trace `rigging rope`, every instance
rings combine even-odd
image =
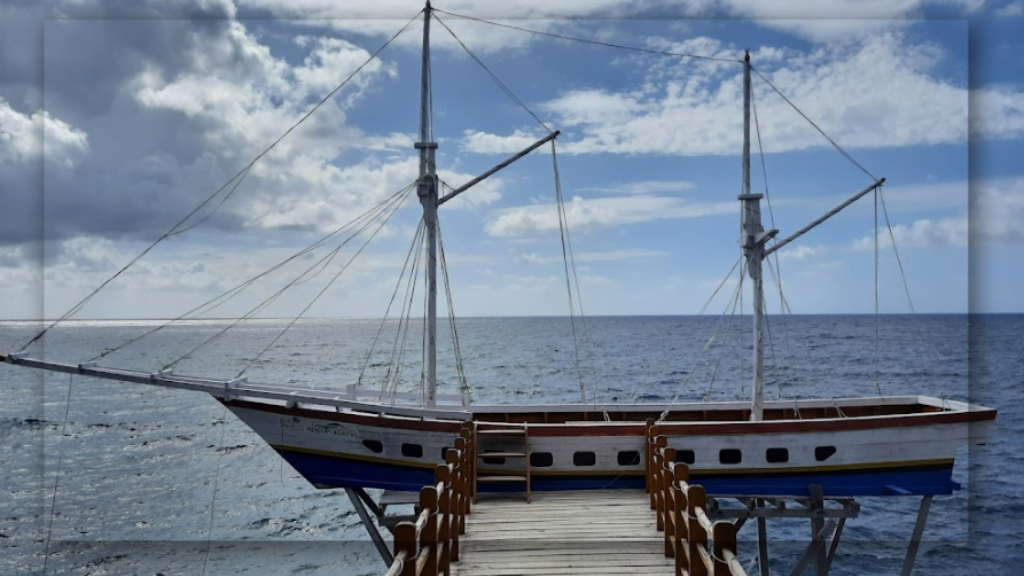
[[[888,214],[881,185],[877,189],[879,198],[882,208],[887,227],[900,272],[906,297],[912,314],[917,314],[913,304],[903,265],[899,255],[896,242]]]
[[[426,250],[425,241],[427,223],[423,222],[424,231],[420,238],[420,244],[416,248],[403,302],[403,307],[400,314],[388,369],[382,382],[382,388],[392,395],[396,392],[400,380],[401,362],[404,353],[404,348],[408,330],[408,325],[411,317],[412,307],[421,257]]]
[[[788,104],[802,117],[808,122],[825,138],[830,142],[833,147],[859,169],[875,181],[879,180],[841,147],[812,120],[798,107],[787,97],[758,70],[751,65],[751,69]]]
[[[193,319],[199,316],[210,312],[229,301],[258,280],[280,269],[291,262],[317,249],[331,238],[343,232],[385,206],[408,189],[408,187],[398,191],[357,217],[324,236],[315,242],[271,267],[177,317],[166,322],[116,347],[107,349],[90,359],[89,362],[101,359],[165,328],[177,322],[188,319]]]
[[[672,351],[667,349],[657,363],[651,365],[641,381],[645,383],[642,386],[635,388],[627,398],[630,401],[634,400],[641,392],[646,392],[651,386],[653,379],[652,377],[655,366],[663,364]],[[730,270],[723,278],[712,294],[697,313],[698,318],[703,315],[719,292],[729,280],[733,273],[743,260],[742,254],[736,261]]]
[[[462,405],[467,407],[471,402],[471,390],[465,375],[464,365],[458,335],[449,276],[448,271],[440,226],[438,220],[437,235],[442,273],[444,279],[450,329],[453,340],[453,348],[456,361],[456,368],[460,386],[460,393],[462,400]]]
[[[567,220],[565,214],[563,199],[558,170],[555,141],[551,140],[557,207],[559,220],[561,243],[566,280],[570,317],[574,346],[576,365],[582,403],[587,404],[586,392],[581,365],[577,332],[575,318],[575,311],[569,266],[570,258],[569,248],[567,248]],[[575,267],[573,262],[573,277],[575,279]],[[580,310],[582,318],[582,303],[580,303]]]
[[[58,458],[53,490],[51,497],[51,504],[44,549],[43,576],[46,576],[48,565],[50,544],[52,540],[53,523],[55,514],[55,506],[62,466],[63,456],[63,446],[70,410],[70,405],[72,397],[73,378],[73,374],[69,374],[69,380],[64,418],[58,443]]]
[[[421,241],[421,236],[424,232],[424,221],[421,219],[415,232],[413,238],[410,248],[403,263],[401,271],[394,290],[387,306],[380,325],[376,333],[360,374],[357,380],[357,388],[361,383],[363,378],[368,367],[393,304],[404,279],[411,258]],[[384,391],[382,388],[380,398],[382,402]]]
[[[212,545],[212,534],[215,511],[215,506],[218,490],[219,478],[221,467],[221,462],[225,452],[224,447],[224,441],[227,425],[227,407],[223,406],[220,423],[222,426],[219,444],[218,455],[211,502],[206,545],[201,575],[205,576],[206,571]]]
[[[680,389],[674,396],[664,411],[659,415],[658,422],[664,421],[682,393],[682,389],[686,386],[694,373],[701,359],[716,339],[722,323],[729,308],[729,304],[736,300],[737,296],[742,294],[742,287],[745,275],[746,267],[746,260],[741,256],[736,263],[741,264],[739,274],[740,280],[737,284],[732,297],[719,318],[716,328],[699,353],[695,358],[690,370],[686,375],[680,385]],[[724,284],[732,274],[732,269],[729,274],[725,279],[722,284]]]
[[[219,338],[228,331],[243,321],[250,319],[274,302],[284,293],[303,279],[312,270],[318,266],[326,259],[333,259],[340,249],[357,236],[372,225],[386,210],[392,210],[392,215],[415,186],[411,185],[404,190],[404,194],[395,196],[391,201],[391,205],[385,207],[366,221],[362,226],[343,241],[332,251],[308,268],[296,278],[263,301],[240,318],[237,319],[214,335],[191,350],[184,355],[164,366],[162,370],[167,370]]]
[[[474,61],[478,63],[504,93],[527,112],[531,116],[550,134],[552,130],[531,110],[490,70],[462,41],[441,19],[435,16],[435,18],[452,36]],[[434,11],[441,11],[436,9]]]
[[[408,193],[396,202],[391,212],[387,216],[345,264],[339,270],[333,277],[303,309],[296,317],[292,319],[268,345],[239,372],[236,378],[241,378],[243,374],[269,350],[323,295],[362,252],[384,227],[399,209],[404,199],[408,197]],[[338,247],[339,251],[344,243]]]
[[[574,37],[548,32],[525,28],[517,26],[450,12],[436,8],[433,8],[434,12],[438,12],[455,17],[487,24],[495,26],[559,39],[625,50],[664,56],[681,57],[703,60],[733,63],[742,63],[743,61],[739,59],[716,57],[651,49],[617,44],[596,40]]]
[[[421,10],[338,85],[325,96],[282,134],[232,177],[190,212],[128,263],[100,285],[62,316],[47,326],[21,347],[18,351],[22,351],[45,335],[45,333],[61,322],[66,320],[78,312],[97,294],[109,284],[145,256],[162,241],[175,234],[186,231],[210,217],[227,200],[226,196],[217,207],[199,222],[183,230],[178,230],[181,226],[210,202],[233,182],[237,180],[235,186],[227,196],[231,194],[251,168],[294,130],[306,120],[346,85],[367,65],[373,60],[414,22],[420,17]]]

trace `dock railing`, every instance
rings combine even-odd
[[[468,426],[462,428],[453,448],[446,451],[444,464],[435,466],[434,484],[421,489],[418,507],[419,511],[415,522],[404,521],[397,524],[394,534],[394,560],[386,576],[449,576],[451,562],[459,560],[459,537],[465,534],[465,516],[471,512],[472,470],[475,449],[472,431]]]
[[[689,469],[686,464],[676,462],[676,450],[667,446],[667,439],[652,420],[647,422],[646,488],[650,495],[650,507],[657,512],[657,529],[665,533],[665,556],[675,558],[675,576],[747,576],[736,556],[737,546],[737,526],[729,521],[711,522],[706,512],[707,496],[703,486],[689,484]]]

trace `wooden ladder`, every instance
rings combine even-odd
[[[531,501],[531,475],[529,437],[528,426],[497,428],[482,430],[474,427],[475,433],[474,444],[476,448],[476,461],[473,467],[473,502],[476,502],[479,483],[516,482],[525,482],[527,504]],[[479,462],[489,458],[522,458],[524,462],[524,475],[480,475],[479,470]],[[505,446],[521,440],[522,451],[504,449],[492,451],[487,451],[487,440]]]

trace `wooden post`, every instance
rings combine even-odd
[[[651,473],[653,469],[653,445],[653,437],[652,430],[654,426],[655,420],[650,418],[646,420],[645,433],[645,448],[644,452],[645,460],[645,489],[649,494],[652,492]]]
[[[448,574],[449,566],[450,550],[449,546],[451,519],[450,507],[451,501],[451,470],[448,465],[436,465],[435,470],[434,484],[441,487],[438,496],[438,512],[437,516],[438,524],[437,549],[438,573]]]
[[[467,442],[465,437],[461,437],[455,440],[455,446],[459,453],[459,460],[458,464],[459,472],[458,476],[459,480],[458,490],[460,495],[459,500],[459,515],[458,532],[460,535],[465,534],[465,517],[469,511],[468,469],[467,456]]]
[[[473,496],[472,491],[474,483],[474,476],[475,472],[473,468],[475,461],[475,450],[473,442],[474,436],[471,426],[463,426],[460,435],[464,442],[463,474],[465,486],[465,509],[464,514],[470,514],[472,505]],[[464,533],[464,519],[459,529]]]
[[[419,549],[427,554],[424,566],[419,576],[438,576],[438,537],[438,494],[435,486],[427,486],[420,489],[420,509],[427,512],[427,520],[419,536]]]
[[[676,489],[674,482],[674,473],[673,469],[676,456],[676,451],[672,448],[664,448],[664,467],[661,471],[664,499],[662,508],[664,516],[665,532],[664,536],[665,552],[665,557],[673,557],[675,553],[674,538],[675,538],[677,517],[675,513]]]
[[[706,505],[706,493],[703,487],[698,485],[690,485],[687,496],[689,551],[690,576],[708,576],[706,567],[701,559],[698,548],[706,549],[708,537],[706,532],[697,518],[697,508],[704,509]]]
[[[655,457],[654,461],[655,467],[652,473],[655,496],[654,502],[657,519],[657,529],[661,531],[665,530],[665,521],[663,513],[664,509],[665,493],[665,478],[663,473],[665,465],[664,449],[667,445],[667,438],[660,435],[656,437],[654,449]]]
[[[451,563],[459,560],[459,529],[462,506],[461,477],[462,472],[460,466],[461,452],[457,450],[450,450],[446,456],[447,461],[452,470],[452,474],[449,505],[450,513],[449,531],[448,538],[450,542],[449,551],[449,559]]]
[[[676,520],[674,537],[676,576],[682,576],[689,573],[689,557],[687,523],[686,515],[688,510],[687,498],[683,483],[688,482],[689,478],[688,468],[685,464],[677,463],[673,469],[673,486],[675,491],[674,510]]]
[[[713,529],[714,551],[713,555],[714,565],[714,572],[713,576],[731,576],[731,572],[728,564],[725,558],[726,556],[725,552],[729,550],[735,557],[737,545],[737,531],[736,527],[733,523],[726,521],[718,521],[713,524]]]
[[[415,576],[415,571],[417,548],[416,530],[414,522],[404,521],[397,524],[395,531],[394,546],[394,555],[396,559],[404,552],[404,560],[398,576]]]

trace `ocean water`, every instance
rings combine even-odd
[[[87,575],[260,574],[349,575],[382,574],[385,570],[343,492],[314,490],[257,437],[207,395],[52,374],[0,364],[0,575],[43,574],[66,574]],[[766,392],[769,398],[869,396],[879,394],[930,394],[997,407],[1000,411],[994,436],[987,446],[961,450],[953,476],[965,489],[934,501],[914,574],[1017,575],[1024,550],[1018,531],[1024,512],[1024,397],[1024,316],[915,315],[905,316],[801,316],[770,319]],[[569,318],[468,318],[458,324],[465,371],[477,403],[576,402],[584,394],[599,401],[647,402],[717,400],[748,397],[750,372],[750,318],[668,317],[595,317],[576,327],[581,341],[578,365]],[[232,378],[244,369],[251,380],[338,389],[359,379],[366,388],[379,388],[396,352],[397,325],[385,324],[373,354],[368,354],[380,324],[369,320],[302,320],[261,355],[287,322],[266,319],[236,326],[191,355],[186,354],[230,324],[212,320],[169,327],[105,357],[100,364],[154,371],[177,359],[176,372]],[[917,511],[916,498],[863,498],[861,516],[847,523],[832,574],[898,574]],[[78,322],[58,326],[31,350],[54,361],[81,362],[155,328],[159,322]],[[810,530],[806,522],[769,520],[771,572],[785,575],[802,553]],[[419,391],[421,380],[421,326],[413,325],[406,337],[399,390]],[[441,392],[458,392],[449,334],[440,330],[439,376]],[[0,352],[16,350],[40,328],[34,323],[0,323]],[[739,554],[750,574],[756,573],[753,522],[740,532]]]

